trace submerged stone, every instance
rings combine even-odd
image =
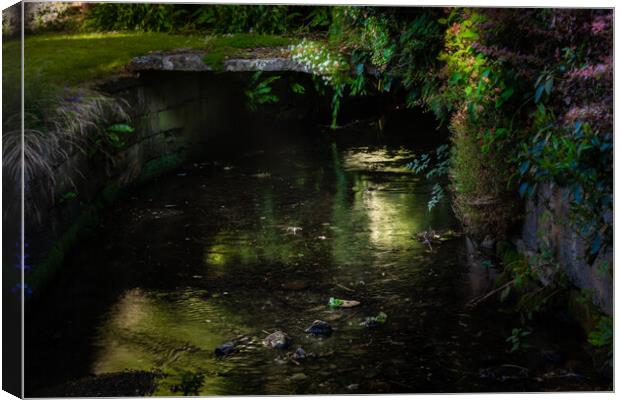
[[[301,346],[297,348],[297,349],[291,356],[291,358],[296,359],[294,360],[304,359],[307,357],[307,353]]]
[[[300,381],[304,380],[308,378],[304,373],[296,373],[291,376],[291,380],[296,381]]]
[[[285,332],[277,331],[271,334],[270,334],[263,340],[263,344],[268,347],[276,349],[285,349],[289,346],[291,339]]]
[[[310,333],[310,334],[326,336],[330,335],[332,332],[332,328],[330,324],[324,321],[320,320],[315,320],[310,327],[305,330],[306,333]]]
[[[237,350],[234,345],[234,344],[230,342],[222,344],[215,349],[215,355],[218,357],[225,357],[230,355],[236,352]]]

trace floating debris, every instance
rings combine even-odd
[[[332,308],[350,308],[358,306],[362,303],[356,300],[346,300],[334,298],[333,297],[329,299],[328,306]]]
[[[441,231],[437,231],[430,229],[427,231],[423,231],[416,234],[415,238],[420,242],[428,246],[432,252],[432,244],[438,244],[445,241],[452,239],[460,235],[456,232],[449,229]]]
[[[299,227],[291,226],[293,227],[287,227],[286,229],[287,233],[292,233],[294,235],[298,234],[296,233],[303,230],[303,228]]]
[[[367,317],[364,321],[360,323],[360,326],[362,326],[366,328],[374,328],[379,326],[385,323],[387,319],[387,315],[383,312],[380,312],[377,316],[369,317]]]

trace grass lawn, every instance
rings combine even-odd
[[[245,34],[211,37],[207,41],[205,35],[183,35],[160,33],[145,33],[128,32],[122,33],[54,34],[29,35],[25,40],[25,77],[26,85],[33,81],[42,84],[54,86],[75,85],[88,80],[99,78],[111,73],[117,72],[135,56],[143,55],[151,51],[185,48],[192,49],[205,49],[207,55],[204,61],[215,64],[221,62],[225,56],[241,48],[282,46],[290,43],[291,39],[277,36]],[[19,58],[4,58],[3,73],[4,84],[20,78],[13,75],[19,72]],[[3,41],[3,54],[12,54],[19,51],[19,40]]]

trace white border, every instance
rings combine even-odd
[[[256,1],[186,1],[156,0],[160,3],[208,3],[261,4],[297,4],[320,5],[338,5],[342,4],[355,5],[400,6],[441,6],[518,7],[549,7],[572,8],[615,8],[616,1],[612,0],[546,0],[542,1],[530,0],[519,1],[465,0],[444,1],[440,0],[418,0],[412,1],[400,0],[363,0],[349,1],[315,0],[311,1],[297,0],[290,1],[282,0]],[[541,397],[548,399],[610,399],[616,396],[612,393],[589,393],[504,394],[490,393],[444,395],[440,394],[426,395],[378,395],[373,397],[396,399],[453,399],[497,396],[510,400],[533,399]],[[614,318],[614,349],[620,332],[617,318]],[[258,399],[269,396],[228,396],[227,399]],[[307,395],[303,396],[286,396],[287,398],[303,400],[311,397],[340,397],[338,396],[324,396]],[[0,0],[1,9],[5,9],[17,2],[9,0]],[[618,88],[619,80],[617,72],[617,64],[614,63],[614,89]],[[614,362],[614,384],[618,383],[618,364]],[[4,391],[0,391],[0,400],[15,398]],[[618,30],[614,28],[614,58],[615,60]],[[618,250],[618,237],[614,226],[614,248]],[[618,170],[614,151],[614,177],[617,177]],[[614,200],[614,220],[618,221],[618,211]],[[617,252],[614,256],[614,264],[619,265],[620,256]],[[618,279],[614,279],[614,293],[618,293]],[[23,71],[22,67],[22,119],[23,117]],[[617,91],[614,90],[614,105],[617,98]],[[22,255],[24,242],[24,234],[22,230]],[[24,200],[22,193],[22,219],[23,215]],[[616,125],[615,112],[614,114],[614,133]],[[1,179],[0,175],[0,204],[1,202]],[[22,282],[24,272],[22,256]],[[124,2],[121,0],[108,0],[112,2]],[[0,362],[0,385],[2,366]],[[22,170],[22,192],[23,190],[23,168]],[[23,307],[22,303],[22,328],[23,326]],[[0,352],[2,335],[0,332]],[[0,318],[0,331],[3,324]],[[22,367],[22,386],[23,384],[23,365]],[[2,56],[0,51],[0,65],[2,60]],[[22,299],[25,292],[22,287]],[[22,27],[24,14],[22,11]],[[22,63],[23,61],[23,45],[22,47]],[[614,180],[614,196],[615,194],[615,178]],[[0,295],[0,310],[2,302]],[[24,350],[22,346],[22,360]],[[0,258],[2,250],[0,245]],[[613,359],[617,360],[616,354]]]

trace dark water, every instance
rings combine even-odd
[[[469,262],[463,238],[447,241],[430,251],[414,239],[414,233],[428,229],[459,229],[447,201],[429,213],[426,208],[432,186],[403,167],[413,156],[427,150],[408,137],[380,135],[349,132],[304,136],[288,131],[267,144],[255,139],[255,145],[225,156],[212,156],[189,165],[127,195],[106,215],[99,230],[70,255],[64,271],[28,320],[26,389],[33,394],[91,374],[136,370],[158,370],[168,375],[158,380],[155,395],[169,395],[183,371],[204,372],[205,378],[200,395],[581,390],[607,389],[606,383],[596,376],[576,330],[556,322],[536,330],[523,341],[525,349],[512,353],[506,340],[513,328],[522,326],[518,319],[492,305],[469,309],[464,306],[472,298],[488,291],[495,269]],[[299,346],[319,357],[292,363],[283,352],[261,346],[261,339],[278,328],[293,337],[292,351]],[[218,345],[242,336],[248,337],[240,352],[221,361],[212,354]],[[335,332],[324,340],[303,333],[315,318],[330,322]],[[330,297],[360,300],[360,307],[333,311],[326,306]],[[375,329],[363,329],[358,323],[381,312],[388,315],[386,323]]]

